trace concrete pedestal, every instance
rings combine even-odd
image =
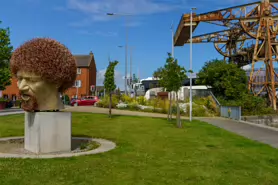
[[[25,112],[25,132],[24,141],[25,149],[31,152],[38,154],[43,153],[66,152],[71,152],[71,112],[37,112],[33,113],[29,112]]]

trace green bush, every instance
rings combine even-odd
[[[220,97],[220,98],[217,99],[220,101],[221,105],[230,106],[239,106],[241,107],[242,115],[246,116],[251,115],[257,115],[274,114],[275,112],[267,103],[267,99],[265,98],[255,96],[251,94],[243,94],[239,99],[235,100],[226,100]]]
[[[136,98],[137,103],[140,105],[147,105],[147,101],[145,97],[144,96],[140,96]]]
[[[135,100],[131,97],[127,95],[123,94],[121,97],[121,101],[127,104],[134,102]]]
[[[140,109],[137,102],[131,102],[133,103],[129,103],[127,107],[129,111],[130,110],[140,110]]]
[[[199,117],[209,117],[215,115],[215,113],[210,113],[209,110],[204,107],[204,105],[193,104],[192,107],[192,116]],[[187,112],[182,114],[185,116],[189,116],[190,106],[191,105],[187,105],[187,109],[186,107]]]
[[[97,103],[97,107],[109,108],[109,97],[107,94],[105,97],[101,98],[101,100]],[[117,95],[112,95],[112,103],[111,107],[114,108],[116,108],[117,103],[118,105],[119,99],[117,97]]]
[[[62,99],[65,105],[69,105],[70,103],[70,99],[68,95],[64,95],[63,97],[62,95]]]
[[[206,109],[201,105],[197,106],[193,106],[192,112],[192,116],[201,117],[205,117],[209,116],[209,115]]]
[[[7,102],[7,100],[3,98],[0,98],[0,102]]]
[[[173,115],[177,115],[177,105],[175,104],[173,105],[172,106],[172,113]],[[184,110],[180,108],[180,115],[185,115],[187,114],[183,111]],[[187,110],[189,110],[188,108]]]

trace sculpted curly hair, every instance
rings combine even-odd
[[[11,58],[11,70],[13,75],[16,75],[19,70],[34,73],[41,76],[43,80],[52,83],[59,85],[59,92],[63,92],[69,88],[73,85],[76,78],[76,71],[77,67],[75,58],[68,49],[63,45],[55,40],[47,38],[36,38],[26,42],[14,51]]]

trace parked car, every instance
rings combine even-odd
[[[84,96],[86,97],[82,97],[81,99],[72,99],[71,104],[71,106],[75,106],[73,105],[77,104],[77,106],[88,106],[93,105],[100,100],[99,99],[97,96]]]

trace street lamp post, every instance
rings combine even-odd
[[[171,25],[171,31],[172,35],[171,39],[172,37],[172,47],[171,45],[172,49],[172,56],[174,59],[174,36],[173,25],[173,21]]]
[[[127,54],[128,50],[128,31],[127,20],[127,16],[131,16],[128,14],[121,14],[111,13],[107,13],[108,16],[123,16],[125,17],[126,29],[126,37],[125,52],[125,93],[127,96],[127,68],[128,52]]]
[[[193,59],[192,54],[192,24],[193,14],[193,10],[196,10],[196,8],[191,8],[190,24],[190,123],[192,120],[192,57]]]
[[[130,47],[130,94],[131,96],[131,92],[133,83],[132,68],[132,57],[133,47]]]

